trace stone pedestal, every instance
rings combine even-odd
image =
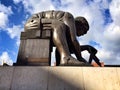
[[[0,90],[120,90],[120,68],[118,67],[96,67],[98,68],[92,67],[54,67],[42,66],[44,67],[38,66],[21,66],[19,67],[0,67]]]
[[[36,65],[34,66],[41,65],[39,66],[43,65],[41,66],[45,65],[43,66],[49,66],[51,61],[51,52],[52,48],[51,41],[51,32],[48,30],[44,30],[41,34],[41,31],[39,30],[31,30],[33,31],[23,32],[21,34],[21,38],[19,50],[17,61],[17,65]]]

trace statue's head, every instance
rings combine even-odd
[[[24,29],[25,31],[34,30],[39,30],[40,28],[40,20],[38,16],[36,15],[38,14],[34,14],[33,16],[29,18],[25,24]]]
[[[75,19],[75,23],[76,27],[77,36],[80,36],[86,34],[89,29],[89,25],[87,21],[84,17],[78,16],[80,17],[76,17]]]

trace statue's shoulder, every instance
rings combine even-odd
[[[33,14],[32,17],[44,18],[48,17],[52,18],[56,18],[59,19],[65,17],[63,16],[72,17],[74,16],[69,12],[58,10],[46,10],[48,11],[44,11]]]

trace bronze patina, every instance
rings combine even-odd
[[[81,52],[83,50],[88,50],[88,46],[80,46],[80,45],[76,37],[79,36],[86,34],[89,29],[89,25],[87,21],[84,17],[78,17],[74,18],[72,14],[68,12],[60,11],[56,11],[53,10],[49,11],[45,11],[37,13],[31,16],[25,24],[24,31],[24,32],[28,33],[30,32],[29,36],[28,34],[27,34],[23,35],[23,38],[27,38],[29,37],[34,38],[42,38],[44,36],[43,33],[46,29],[47,30],[53,33],[48,33],[51,34],[51,42],[53,42],[53,44],[51,44],[51,47],[53,47],[53,45],[57,48],[56,53],[56,57],[57,65],[64,65],[62,66],[69,65],[67,66],[72,65],[78,66],[81,65],[89,65],[86,60],[82,57]],[[71,56],[71,53],[74,53],[76,55],[77,59]],[[91,57],[95,56],[96,52],[95,54],[90,54],[92,55]],[[33,32],[33,34],[30,33]],[[25,36],[27,35],[27,37]],[[46,35],[47,37],[47,34]]]

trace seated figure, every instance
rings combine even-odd
[[[35,14],[26,22],[25,26],[25,30],[26,32],[32,30],[36,30],[41,29],[39,30],[46,29],[51,30],[52,32],[52,40],[58,51],[60,55],[60,61],[59,65],[88,65],[86,60],[83,57],[82,59],[81,52],[81,48],[79,43],[77,39],[76,40],[76,36],[80,34],[81,35],[87,32],[89,28],[89,26],[86,20],[84,21],[83,19],[82,23],[79,24],[79,20],[75,22],[75,20],[73,16],[73,15],[68,12],[61,11],[57,11],[51,10],[53,11],[45,11]],[[69,45],[73,46],[72,47],[72,50],[75,54],[77,58],[76,60],[75,58],[71,56]],[[76,34],[76,29],[80,29],[82,31],[82,33],[80,32],[79,34],[79,30]],[[85,32],[84,33],[81,29],[84,28],[85,30]],[[85,26],[82,26],[83,25]]]

